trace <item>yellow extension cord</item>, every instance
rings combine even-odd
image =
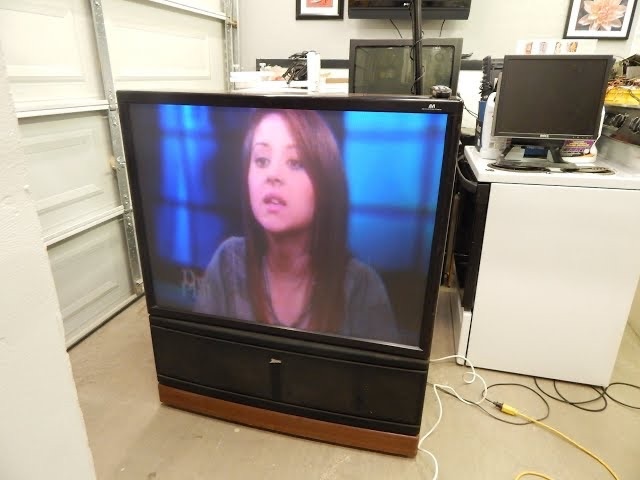
[[[570,438],[566,435],[552,427],[544,423],[530,417],[520,412],[516,409],[506,404],[503,404],[499,407],[502,412],[513,416],[517,416],[536,424],[558,435],[597,461],[612,475],[614,479],[619,480],[619,478],[609,465],[593,453]],[[554,480],[549,477],[541,473],[529,471],[526,471],[519,474],[514,480],[519,480],[526,476],[536,476],[548,480]]]

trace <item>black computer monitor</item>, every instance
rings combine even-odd
[[[408,39],[375,40],[351,39],[349,61],[349,93],[388,94],[411,95],[415,78],[414,71],[414,63],[411,57],[412,40]],[[429,93],[433,85],[445,85],[451,88],[454,95],[456,94],[462,51],[462,38],[429,38],[422,40],[422,63],[424,71],[422,79],[422,92]]]
[[[597,138],[600,130],[605,93],[614,57],[607,55],[509,55],[504,57],[503,70],[499,81],[494,115],[493,136],[510,137],[515,144],[540,144],[550,147],[553,155],[565,140],[591,140]]]

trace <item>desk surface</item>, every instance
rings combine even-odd
[[[629,170],[622,165],[610,159],[599,158],[594,162],[585,163],[585,165],[605,166],[614,170],[616,174],[608,175],[589,173],[572,173],[557,171],[546,173],[520,171],[514,172],[495,169],[490,166],[495,160],[482,159],[474,146],[466,146],[464,152],[467,160],[478,182],[560,186],[586,187],[640,190],[640,173]]]
[[[305,94],[309,93],[307,89],[307,80],[295,80],[288,82],[280,77],[280,73],[269,71],[241,71],[239,72],[231,72],[230,79],[234,90],[247,93],[282,93]],[[338,93],[345,94],[349,92],[348,75],[348,70],[334,69],[321,69],[318,91],[313,93]]]
[[[236,88],[235,91],[249,93],[285,93],[305,95],[309,93],[306,88],[306,81],[294,81],[289,84],[285,81],[263,81],[259,82],[255,82],[242,88]],[[311,93],[325,93],[329,94],[334,93],[344,94],[348,93],[348,83],[321,83],[319,91]]]

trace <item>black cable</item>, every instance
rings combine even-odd
[[[399,29],[395,23],[394,23],[393,19],[388,19],[395,28],[398,33],[399,37],[402,39],[403,39],[402,35]]]
[[[569,400],[560,393],[557,387],[557,383],[554,379],[553,382],[554,388],[559,397],[554,396],[546,391],[539,385],[537,377],[532,377],[536,386],[544,395],[557,401],[571,405],[579,409],[590,412],[598,412],[603,411],[607,408],[608,403],[605,397],[605,391],[603,388],[601,393],[595,386],[587,385],[596,392],[598,396],[588,400],[575,402]],[[603,407],[593,409],[582,407],[582,405],[595,402],[603,398],[604,403]]]
[[[567,403],[575,407],[584,411],[591,412],[599,412],[603,411],[607,408],[608,404],[606,397],[604,395],[604,389],[602,389],[602,392],[599,392],[597,388],[592,386],[590,387],[594,390],[601,395],[592,400],[590,400],[575,402],[569,400],[563,395],[561,393],[558,388],[557,382],[554,379],[553,383],[554,389],[559,396]],[[591,403],[600,399],[601,397],[604,402],[602,407],[598,408],[589,408],[583,407],[580,405]]]
[[[496,416],[490,413],[491,412],[480,405],[475,405],[479,408],[487,415],[496,420],[504,423],[512,425],[519,426],[525,425],[532,422],[527,421],[523,422],[515,422],[503,419]]]
[[[306,80],[307,74],[307,68],[306,55],[308,54],[307,50],[302,52],[293,54],[288,57],[291,61],[292,60],[290,65],[287,69],[282,75],[282,78],[286,80],[288,85],[293,81]]]
[[[417,95],[417,86],[422,84],[421,83],[425,73],[424,65],[421,65],[421,74],[415,78],[410,91],[412,95]],[[409,56],[412,62],[415,61],[415,55],[416,47],[421,44],[424,33],[422,29],[420,31],[419,38],[410,46]],[[414,23],[413,12],[414,4],[416,0],[412,0],[406,5],[409,10],[409,14],[412,24]],[[416,33],[414,28],[414,34]],[[426,92],[422,92],[423,95]]]
[[[640,406],[635,406],[627,404],[618,400],[611,396],[611,395],[608,391],[611,386],[617,385],[621,385],[631,387],[640,390],[640,386],[623,382],[614,382],[610,384],[604,389],[604,391],[605,395],[611,400],[621,405],[634,409],[640,409]]]
[[[442,37],[442,33],[443,27],[445,23],[446,19],[444,21],[443,19],[440,29],[439,37]]]
[[[478,119],[478,114],[472,111],[465,105],[464,104],[464,109],[475,118]]]
[[[475,118],[478,119],[478,114],[470,110],[466,105],[463,98],[461,96],[459,92],[457,92],[456,95],[462,100],[464,109]]]
[[[416,84],[421,82],[424,76],[424,68],[423,66],[422,72],[423,72],[415,81],[411,88],[411,94],[414,95],[416,94]]]
[[[456,162],[455,166],[456,170],[457,178],[464,189],[469,192],[473,194],[477,191],[477,183],[470,180],[465,177],[460,168],[460,162],[464,159],[464,155],[461,155]]]
[[[541,395],[536,390],[529,386],[523,384],[511,382],[505,382],[503,383],[497,383],[487,386],[487,391],[494,387],[505,386],[514,386],[524,388],[532,392],[540,398],[546,407],[546,414],[542,417],[535,420],[542,421],[548,418],[550,414],[550,406],[546,399]],[[525,425],[533,422],[526,420],[522,422],[512,422],[504,420],[494,416],[489,413],[489,415],[501,421],[515,425]],[[497,403],[487,398],[488,401],[495,405]]]

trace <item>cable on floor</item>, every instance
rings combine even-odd
[[[434,473],[433,480],[437,480],[439,469],[438,463],[436,457],[428,450],[422,448],[422,444],[435,430],[441,421],[443,412],[442,402],[438,392],[439,389],[454,396],[463,403],[470,405],[478,405],[486,400],[487,390],[487,385],[485,381],[480,375],[475,372],[475,369],[466,357],[459,355],[452,355],[434,359],[429,359],[429,363],[435,363],[451,359],[457,358],[461,359],[467,363],[470,369],[463,374],[463,379],[465,383],[470,384],[474,383],[476,379],[480,380],[483,386],[481,397],[479,401],[475,402],[467,400],[460,396],[456,390],[449,385],[439,384],[432,384],[438,405],[439,411],[437,420],[428,432],[420,438],[418,445],[418,450],[428,454],[432,459],[434,463]]]
[[[555,396],[546,391],[540,386],[538,378],[534,377],[533,378],[535,386],[546,396],[562,403],[568,404],[583,411],[594,412],[599,412],[604,411],[607,407],[608,403],[606,398],[604,389],[598,390],[598,388],[590,385],[586,385],[597,393],[597,396],[591,399],[580,401],[573,401],[569,400],[563,395],[559,391],[556,380],[552,380],[555,392],[559,395]],[[600,400],[602,399],[603,403],[602,407],[592,408],[588,408],[584,406]]]
[[[558,387],[558,382],[554,380],[553,383],[554,389],[558,396],[567,403],[575,407],[585,411],[592,412],[598,412],[603,411],[607,408],[608,404],[605,394],[604,389],[600,389],[600,390],[596,387],[590,386],[599,396],[592,400],[580,401],[572,401],[566,398],[560,391]],[[591,403],[600,400],[598,399],[603,399],[603,406],[598,408],[589,408],[581,407],[580,405]]]
[[[624,386],[630,387],[635,389],[640,390],[640,386],[624,382],[613,382],[607,386],[604,390],[605,395],[611,400],[616,403],[629,408],[636,409],[640,410],[640,406],[636,406],[625,403],[620,401],[615,398],[610,394],[609,389],[613,386],[619,385]]]
[[[526,385],[517,383],[498,383],[496,384],[488,385],[487,390],[497,386],[516,386],[528,389],[541,399],[546,408],[546,413],[541,417],[536,420],[541,421],[547,419],[550,414],[550,406],[546,399],[542,395],[532,388]],[[520,426],[532,424],[528,421],[514,422],[504,419],[492,414],[489,410],[485,408],[480,404],[476,404],[476,406],[487,415],[496,420],[511,425]],[[486,400],[494,405],[498,404],[487,396]],[[452,393],[445,391],[443,392],[452,397],[456,397]],[[427,382],[428,385],[433,386],[433,383]]]
[[[520,417],[530,421],[554,433],[562,438],[594,459],[604,467],[612,476],[616,480],[620,479],[610,466],[595,454],[566,435],[558,430],[543,422],[538,421],[520,412],[512,406],[505,404],[496,404],[496,406],[504,413],[511,415]],[[515,479],[521,478],[523,474],[528,472],[523,472]],[[535,472],[531,472],[537,475],[541,475]],[[548,478],[543,476],[542,478]]]
[[[550,406],[546,399],[539,393],[533,388],[523,384],[511,382],[500,383],[492,384],[487,387],[487,390],[490,390],[491,388],[505,386],[512,386],[524,388],[530,391],[536,395],[544,404],[546,408],[546,413],[541,417],[535,419],[538,421],[542,421],[548,418],[550,414]],[[493,415],[487,411],[488,415],[495,419],[499,421],[513,425],[527,425],[533,422],[528,421],[520,422],[511,422]],[[487,401],[496,405],[497,402],[495,402],[487,398]],[[482,406],[481,408],[486,411]]]
[[[434,473],[433,480],[438,480],[439,467],[437,459],[432,453],[422,447],[423,442],[433,433],[441,421],[443,413],[442,401],[438,392],[440,390],[466,404],[478,407],[493,418],[502,422],[517,425],[535,424],[544,428],[559,436],[597,461],[610,473],[615,480],[620,479],[610,466],[599,457],[563,433],[541,421],[549,416],[550,406],[543,396],[530,387],[519,383],[499,383],[488,385],[482,376],[476,373],[475,369],[469,360],[460,355],[452,355],[436,359],[431,359],[428,363],[434,363],[450,359],[459,358],[468,364],[470,371],[466,371],[463,375],[464,383],[471,384],[477,379],[481,380],[483,387],[481,398],[477,401],[471,401],[459,395],[457,391],[448,385],[426,382],[433,387],[438,405],[438,417],[436,421],[426,434],[421,437],[418,444],[418,450],[428,454],[432,458],[434,465]],[[499,386],[515,386],[525,388],[536,394],[544,403],[547,408],[547,413],[540,419],[533,418],[520,412],[507,404],[491,400],[487,396],[490,389]],[[599,394],[596,398],[584,401],[569,401],[559,390],[556,381],[552,381],[558,397],[553,396],[540,387],[537,377],[533,377],[536,387],[545,395],[558,401],[580,408],[580,405],[594,402],[602,398],[606,405],[601,409],[589,409],[582,407],[583,410],[592,411],[600,411],[607,407],[606,397],[621,405],[636,409],[640,408],[620,401],[614,398],[608,393],[608,389],[615,385],[625,386],[640,390],[637,385],[621,382],[615,382],[600,391],[595,386],[589,386]],[[523,423],[510,422],[499,418],[491,414],[481,405],[484,401],[490,402],[503,413],[521,418],[526,421]],[[519,480],[527,476],[534,476],[548,480],[554,479],[542,473],[531,471],[523,471],[514,480]]]

